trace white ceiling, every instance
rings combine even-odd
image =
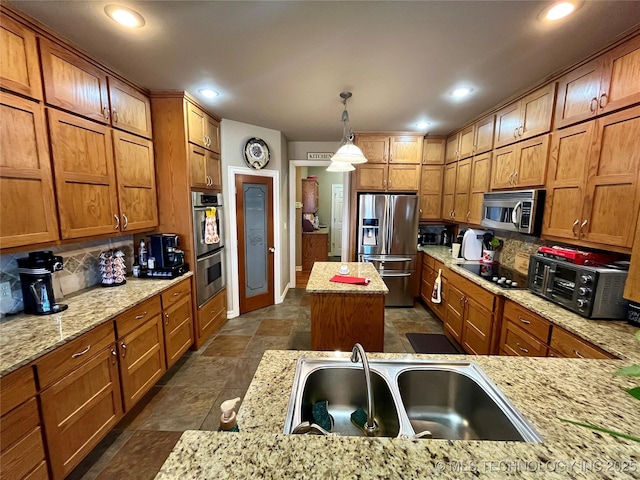
[[[420,120],[430,121],[429,134],[446,134],[495,105],[559,69],[583,59],[640,21],[640,1],[586,1],[576,14],[551,26],[536,19],[548,1],[279,1],[12,1],[13,5],[53,29],[125,77],[149,89],[185,89],[200,99],[201,103],[221,117],[282,131],[290,141],[338,141],[342,135],[340,92],[348,89],[354,93],[347,106],[353,130],[408,131]],[[102,11],[109,2],[129,6],[143,15],[147,24],[141,29],[128,30],[114,23]],[[448,94],[459,83],[475,88],[470,99],[454,102]],[[196,90],[209,86],[222,93],[215,100],[206,100]]]

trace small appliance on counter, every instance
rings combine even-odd
[[[184,274],[189,270],[188,265],[184,261],[184,251],[178,248],[179,244],[179,237],[174,234],[153,234],[149,236],[150,253],[147,263],[147,268],[141,268],[139,274],[139,278],[175,278]]]
[[[39,251],[29,253],[28,257],[17,259],[25,310],[25,313],[40,315],[47,315],[57,313],[65,310],[69,307],[65,304],[58,304],[55,300],[53,284],[53,273],[63,269],[63,260],[61,256],[56,256],[50,251]]]
[[[539,254],[545,257],[578,265],[606,265],[614,262],[620,259],[620,254],[602,253],[588,252],[570,248],[555,246],[552,247],[542,246],[538,250]]]
[[[481,260],[483,252],[483,244],[484,234],[488,232],[483,230],[467,229],[464,234],[462,241],[460,252],[461,256],[466,260]]]
[[[443,225],[420,225],[418,233],[418,246],[433,245],[441,245],[446,244],[445,240],[450,244],[450,236],[447,232]],[[443,233],[446,234],[446,240],[444,237]]]
[[[109,251],[101,252],[99,257],[100,261],[100,267],[102,278],[101,286],[110,287],[119,286],[125,284],[126,268],[124,256],[123,252],[119,250],[107,250]]]

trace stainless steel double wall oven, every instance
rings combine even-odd
[[[223,200],[222,194],[215,194],[199,192],[192,192],[192,204],[194,239],[194,250],[196,257],[195,273],[196,279],[196,294],[199,308],[226,286],[225,275],[224,228],[223,221],[224,217]]]

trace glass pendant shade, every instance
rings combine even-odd
[[[341,146],[331,159],[332,162],[347,162],[353,164],[357,164],[366,163],[367,160],[360,148],[349,141],[347,143]]]
[[[338,162],[332,161],[328,168],[327,167],[326,171],[331,172],[344,172],[353,171],[356,169],[355,168],[351,163],[347,162]]]

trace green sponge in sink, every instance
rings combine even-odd
[[[334,421],[333,417],[329,414],[328,409],[328,400],[316,402],[312,406],[312,415],[315,423],[324,429],[328,431],[332,431],[334,425]]]
[[[353,412],[350,416],[351,422],[357,427],[364,433],[365,433],[364,427],[367,421],[368,416],[366,412],[362,408],[358,408],[357,410]]]

